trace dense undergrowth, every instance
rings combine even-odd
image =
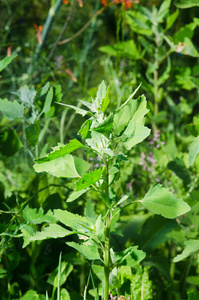
[[[0,215],[0,276],[1,280],[0,293],[1,300],[52,299],[62,300],[95,299],[113,299],[124,300],[121,295],[132,300],[159,299],[199,299],[199,267],[198,262],[199,236],[199,157],[199,122],[198,107],[199,69],[198,60],[199,6],[198,1],[185,0],[143,1],[82,0],[60,1],[27,1],[3,0],[0,5],[1,46],[0,51],[0,113]]]

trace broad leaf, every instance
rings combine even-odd
[[[146,254],[141,250],[137,250],[138,246],[134,246],[134,247],[131,246],[123,251],[114,253],[114,259],[118,266],[119,265],[127,265],[131,267],[133,267],[137,264],[139,263],[145,258]]]
[[[102,174],[103,170],[104,169],[97,169],[95,170],[83,175],[78,181],[76,185],[76,190],[78,191],[83,190],[92,185],[99,180]]]
[[[67,200],[67,202],[71,202],[75,200],[85,193],[90,189],[88,188],[78,191],[75,191],[70,194]]]
[[[12,60],[18,56],[16,53],[14,53],[10,56],[8,56],[4,58],[4,59],[0,61],[0,72],[7,67],[7,65],[11,63]]]
[[[115,116],[111,113],[105,120],[96,127],[93,128],[93,130],[98,132],[105,133],[109,133],[111,131],[113,123],[113,116]]]
[[[138,59],[140,58],[140,54],[133,40],[128,40],[130,41],[119,42],[111,46],[109,45],[100,47],[99,50],[108,54],[112,56],[122,57],[126,57],[132,59]]]
[[[73,266],[67,262],[62,262],[60,268],[60,274],[58,274],[58,267],[54,270],[53,271],[49,276],[47,282],[55,287],[59,286],[57,285],[61,286],[66,282],[67,278],[72,271],[73,270]],[[63,298],[64,300],[66,299],[64,298]]]
[[[178,8],[182,8],[183,9],[192,7],[197,6],[199,6],[199,1],[197,0],[177,0],[175,3],[175,4]]]
[[[49,226],[44,228],[41,232],[37,232],[32,236],[30,237],[30,241],[45,240],[45,239],[56,238],[62,238],[66,236],[68,236],[74,234],[74,232],[68,230],[57,224],[50,224]]]
[[[146,208],[152,213],[155,214],[159,214],[166,218],[170,218],[172,219],[177,217],[188,212],[191,208],[190,207],[187,203],[180,199],[175,198],[167,189],[166,189],[159,184],[152,187],[142,200],[139,200],[143,205]]]
[[[38,164],[38,163],[33,166],[36,172],[46,172],[52,175],[57,177],[70,178],[75,178],[79,177],[88,170],[90,166],[87,162],[82,159],[76,157],[69,154],[66,155],[46,162],[45,162]]]
[[[40,224],[46,222],[51,223],[56,221],[55,217],[53,215],[52,211],[50,210],[45,214],[44,215],[44,211],[42,207],[38,208],[40,209],[38,210],[35,208],[31,208],[28,206],[26,206],[23,210],[23,217],[27,223],[38,224]]]
[[[16,100],[12,101],[12,102],[7,99],[0,99],[0,110],[4,116],[8,119],[12,121],[19,118],[23,118],[24,114],[24,108],[23,104],[19,104]]]
[[[76,139],[72,139],[74,140],[70,140],[69,144],[66,145],[61,147],[60,149],[57,149],[51,152],[46,156],[41,158],[36,159],[35,161],[39,164],[56,159],[72,152],[80,148],[84,148],[83,144],[82,144]]]
[[[83,255],[86,259],[91,260],[101,259],[100,258],[100,257],[96,246],[87,244],[89,245],[83,244],[81,245],[74,242],[67,242],[66,244],[71,247],[74,248]]]
[[[183,180],[184,185],[190,184],[191,180],[190,174],[183,160],[179,158],[177,158],[174,160],[169,162],[168,165],[167,165],[170,170],[174,172],[177,176]]]
[[[77,214],[74,214],[69,212],[65,210],[57,209],[58,210],[54,210],[54,217],[60,222],[67,226],[79,231],[88,231],[88,233],[90,229],[93,224],[92,224],[91,220],[88,219]],[[91,230],[92,232],[92,229]]]
[[[175,262],[181,261],[182,260],[187,257],[196,252],[198,252],[199,248],[199,240],[189,240],[185,241],[185,247],[182,253],[176,256],[173,260]]]
[[[194,164],[196,158],[199,153],[199,136],[193,140],[190,146],[189,153],[189,166],[193,165],[193,162]]]
[[[52,101],[53,99],[53,89],[51,86],[50,88],[46,96],[46,97],[43,108],[41,114],[44,113],[46,113],[50,110]]]

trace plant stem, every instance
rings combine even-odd
[[[155,69],[153,74],[154,76],[154,116],[156,116],[158,112],[158,69],[159,65],[158,60],[158,51],[156,47],[155,58]]]
[[[109,283],[110,265],[110,236],[111,218],[111,212],[109,209],[109,211],[106,218],[105,238],[104,253],[104,296],[103,300],[108,300],[109,298]],[[105,189],[107,199],[109,199],[109,180],[108,163],[106,159],[106,157],[104,157],[106,168],[107,173],[106,174],[106,185]]]
[[[111,216],[110,212],[109,212],[106,219],[105,237],[105,241],[104,256],[104,299],[102,300],[108,300],[109,296],[109,282],[110,264],[110,230],[111,220]]]

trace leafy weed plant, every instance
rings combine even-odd
[[[119,252],[114,251],[110,243],[111,234],[122,210],[126,206],[135,204],[142,205],[153,214],[159,214],[166,218],[175,218],[189,211],[190,209],[189,205],[181,199],[177,199],[165,188],[159,184],[153,185],[142,199],[131,201],[131,195],[118,195],[115,190],[118,180],[122,175],[120,168],[121,162],[128,162],[128,153],[133,147],[148,137],[150,133],[150,129],[144,125],[147,112],[147,103],[144,95],[139,96],[136,100],[133,98],[138,89],[118,108],[107,116],[105,112],[110,102],[108,89],[103,81],[98,89],[96,98],[89,102],[80,100],[85,109],[69,105],[76,113],[87,117],[80,129],[78,133],[82,140],[72,139],[67,145],[59,144],[48,155],[36,159],[34,167],[36,172],[47,172],[52,175],[57,177],[75,179],[73,186],[73,191],[67,200],[69,202],[74,201],[89,191],[95,191],[103,203],[104,209],[95,217],[91,218],[72,213],[66,210],[55,209],[53,213],[54,221],[44,228],[41,232],[37,232],[30,237],[30,241],[44,240],[50,238],[63,238],[67,236],[76,235],[79,237],[79,242],[66,242],[67,245],[75,249],[88,260],[92,261],[92,268],[98,271],[103,269],[102,292],[102,299],[109,300],[110,289],[114,286],[110,283],[110,276],[117,270],[124,266],[133,267],[137,265],[145,258],[146,254],[136,246],[131,246]],[[92,168],[89,162],[89,157],[96,156],[99,162],[98,167]],[[81,148],[84,152],[81,158],[71,154],[75,151],[79,152]],[[94,296],[97,297],[97,291],[94,291]],[[132,292],[131,297],[135,297]],[[86,300],[86,293],[84,297]]]

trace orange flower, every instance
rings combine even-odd
[[[63,3],[67,5],[71,3],[70,2],[66,0],[63,0]]]
[[[42,25],[36,26],[38,25],[34,24],[35,30],[36,28],[36,33],[37,39],[39,44],[42,44],[42,32],[43,26]]]
[[[108,7],[108,4],[106,0],[101,0],[100,3],[106,7],[107,5]]]

